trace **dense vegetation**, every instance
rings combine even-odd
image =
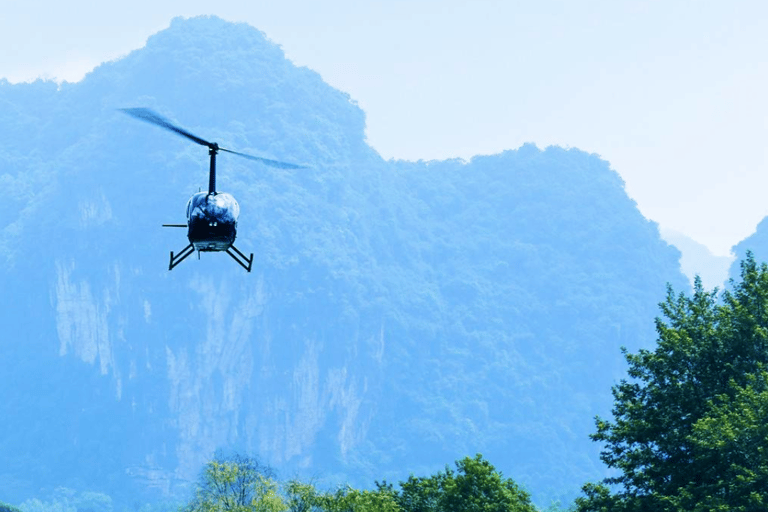
[[[535,512],[528,493],[520,489],[515,482],[502,476],[491,464],[478,454],[475,458],[466,457],[456,462],[456,470],[448,468],[428,477],[411,476],[396,486],[385,482],[377,484],[377,490],[360,490],[347,486],[331,491],[318,491],[312,484],[294,480],[281,484],[274,479],[271,469],[263,467],[255,458],[237,455],[230,457],[218,457],[207,463],[196,489],[195,497],[183,508],[184,512],[385,512]]]
[[[528,493],[521,489],[513,480],[506,478],[479,454],[456,461],[454,469],[448,467],[428,477],[411,476],[396,486],[385,482],[377,482],[374,490],[358,490],[346,484],[325,492],[312,483],[294,479],[282,481],[277,479],[272,468],[262,464],[257,458],[238,454],[224,456],[218,455],[206,463],[195,487],[193,497],[184,504],[135,504],[129,509],[141,512],[452,512],[536,512]],[[17,508],[0,503],[0,512],[108,512],[128,510],[126,506],[115,508],[107,495],[91,492],[79,493],[61,487],[50,500],[29,499]],[[553,506],[550,511],[560,510]]]
[[[213,18],[177,20],[129,56],[100,66],[78,84],[0,84],[0,182],[7,193],[0,205],[0,318],[8,335],[0,337],[0,461],[0,486],[15,503],[58,488],[97,489],[122,504],[184,495],[200,467],[219,447],[258,453],[284,474],[319,475],[324,484],[343,482],[362,488],[376,480],[400,481],[413,474],[433,474],[446,462],[481,452],[544,503],[561,494],[573,497],[583,483],[606,475],[589,437],[592,416],[610,411],[610,385],[626,372],[619,346],[635,351],[652,343],[655,305],[667,282],[684,290],[677,251],[660,240],[656,225],[644,218],[627,196],[620,176],[599,156],[556,147],[539,149],[534,144],[465,162],[384,162],[365,142],[365,114],[346,94],[328,87],[316,73],[288,62],[280,49],[254,28]],[[168,252],[186,245],[182,230],[161,230],[160,223],[182,221],[186,198],[206,183],[207,152],[173,135],[130,119],[116,111],[117,107],[152,107],[195,133],[241,151],[310,165],[307,171],[265,169],[230,156],[219,157],[219,187],[234,194],[242,206],[237,245],[256,254],[254,274],[247,275],[224,255],[202,255],[167,273]]]
[[[658,347],[627,355],[631,380],[624,380],[613,388],[614,402],[613,421],[597,418],[597,431],[592,438],[605,445],[600,457],[608,466],[617,470],[617,474],[604,482],[610,485],[589,485],[585,487],[586,497],[579,499],[579,511],[756,511],[768,508],[768,321],[768,265],[758,265],[750,252],[741,264],[741,278],[718,299],[715,292],[705,291],[698,280],[692,296],[669,294],[661,307],[665,318],[657,321]]]
[[[21,512],[19,509],[10,505],[0,502],[0,512]]]

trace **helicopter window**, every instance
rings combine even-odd
[[[187,219],[191,218],[192,215],[196,208],[202,204],[205,204],[206,200],[208,194],[204,192],[199,192],[201,193],[197,193],[190,198],[187,205]]]

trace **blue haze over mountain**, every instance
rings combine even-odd
[[[744,258],[749,250],[751,251],[758,262],[768,262],[768,217],[765,217],[757,226],[754,233],[753,233],[733,247],[732,252],[736,255],[736,259],[729,268],[729,278],[734,279],[738,278],[740,274],[740,263]]]
[[[301,474],[361,485],[435,471],[455,459],[478,452],[534,493],[535,499],[575,492],[582,483],[605,476],[589,435],[595,415],[610,412],[610,386],[625,374],[620,345],[633,350],[655,342],[653,320],[668,281],[679,291],[689,287],[679,268],[679,253],[660,239],[657,226],[642,216],[607,162],[581,151],[527,146],[495,155],[439,162],[384,161],[365,142],[365,115],[350,97],[326,85],[315,71],[296,67],[255,28],[208,17],[174,21],[143,48],[94,70],[80,83],[0,84],[0,184],[6,192],[1,208],[0,241],[3,333],[0,339],[0,500],[18,502],[60,485],[106,492],[122,500],[182,495],[216,448],[257,454],[286,477]],[[277,170],[221,153],[218,188],[234,194],[242,206],[237,246],[256,255],[253,274],[247,274],[224,254],[205,254],[167,272],[168,252],[186,246],[183,230],[162,229],[159,224],[182,222],[187,198],[207,183],[207,149],[118,113],[117,107],[151,107],[198,135],[238,151],[311,165],[307,170]]]
[[[661,228],[660,233],[663,239],[677,248],[681,251],[681,269],[693,286],[695,276],[699,276],[705,288],[712,289],[716,287],[723,289],[728,278],[729,269],[734,260],[733,257],[713,255],[708,248],[683,234],[673,230]]]

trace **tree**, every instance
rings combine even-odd
[[[402,510],[391,495],[387,493],[379,491],[359,490],[347,487],[339,489],[334,493],[328,493],[317,496],[316,503],[319,509],[325,512],[399,512]]]
[[[292,480],[286,485],[287,505],[291,512],[500,512],[536,512],[535,507],[531,504],[529,495],[511,480],[506,478],[479,454],[473,458],[468,457],[456,462],[456,472],[449,468],[429,477],[410,477],[406,482],[400,482],[398,491],[392,484],[376,482],[377,490],[359,490],[346,486],[332,492],[319,492],[310,484]]]
[[[695,512],[702,511],[745,512],[753,510],[768,510],[768,457],[765,453],[768,449],[768,372],[761,371],[755,375],[750,375],[746,386],[742,387],[731,381],[733,395],[723,394],[710,401],[708,414],[694,424],[691,439],[697,459],[701,460],[704,473],[702,480],[707,484],[697,488],[685,488],[681,490],[679,505]]]
[[[448,473],[443,485],[444,495],[441,500],[442,507],[445,511],[484,512],[532,512],[536,510],[531,503],[529,495],[515,484],[511,479],[506,479],[487,461],[479,454],[474,458],[467,457],[456,462],[457,472]]]
[[[428,477],[417,477],[413,475],[409,476],[408,480],[404,482],[400,482],[400,493],[395,492],[391,485],[383,484],[379,484],[380,489],[386,489],[393,494],[403,510],[409,512],[438,512],[441,508],[441,498],[443,493],[444,483],[450,469],[446,468],[446,473],[439,472],[435,475]]]
[[[400,508],[395,501],[391,493],[382,490],[372,491],[365,490],[361,491],[347,486],[340,488],[334,492],[319,493],[312,485],[296,481],[290,481],[286,486],[288,510],[294,512],[400,512]]]
[[[11,505],[0,502],[0,512],[21,512],[19,509]]]
[[[311,512],[315,506],[317,492],[312,484],[304,483],[297,480],[291,480],[285,485],[286,493],[286,504],[290,512]]]
[[[768,365],[768,265],[757,265],[750,253],[741,265],[741,282],[731,281],[732,291],[724,291],[718,303],[717,290],[705,291],[697,278],[692,296],[675,295],[670,287],[665,301],[660,306],[665,319],[656,319],[658,345],[654,351],[640,350],[636,355],[625,352],[630,380],[623,380],[613,388],[613,421],[596,418],[597,430],[592,439],[605,444],[600,458],[619,473],[598,485],[590,484],[584,487],[585,496],[577,500],[578,510],[586,511],[764,510],[768,499],[768,488],[765,484],[766,450],[766,404],[764,368]]]
[[[278,484],[272,479],[273,473],[271,469],[260,464],[256,458],[237,455],[227,457],[217,456],[206,465],[197,487],[196,497],[182,510],[189,512],[281,512],[288,509],[278,491]]]
[[[530,496],[516,485],[513,480],[507,479],[479,454],[473,458],[467,457],[456,462],[456,472],[449,468],[430,477],[418,477],[412,476],[406,481],[400,483],[401,491],[397,492],[386,482],[378,484],[380,492],[391,492],[400,508],[405,512],[535,512],[535,508],[530,501]]]

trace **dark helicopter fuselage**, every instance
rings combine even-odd
[[[198,252],[225,251],[233,245],[236,237],[237,220],[240,212],[238,203],[233,196],[227,193],[221,193],[199,192],[190,198],[187,205],[188,240]]]

